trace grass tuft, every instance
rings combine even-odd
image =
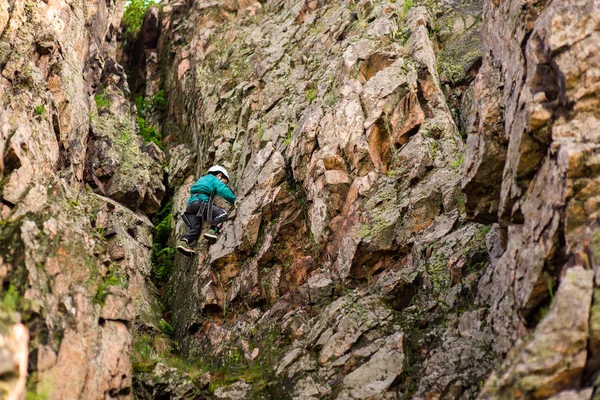
[[[41,116],[45,114],[45,107],[43,104],[35,107],[34,111],[36,115]]]
[[[94,96],[94,100],[96,104],[98,110],[102,109],[107,108],[110,106],[110,99],[103,94],[101,93],[96,93]]]

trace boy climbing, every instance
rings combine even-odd
[[[188,256],[197,252],[191,246],[198,238],[202,229],[202,224],[204,220],[210,221],[212,232],[205,232],[203,236],[210,240],[216,240],[223,223],[228,219],[227,213],[222,209],[213,204],[214,197],[218,195],[233,205],[235,203],[236,197],[227,185],[229,181],[229,176],[227,171],[223,166],[215,165],[208,170],[208,174],[202,177],[191,187],[190,191],[191,195],[188,201],[186,209],[182,217],[185,223],[190,229],[187,233],[182,236],[178,243],[177,248],[180,252]]]

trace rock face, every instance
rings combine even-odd
[[[471,216],[480,221],[498,221],[500,228],[499,242],[504,252],[486,273],[480,284],[479,297],[490,306],[488,319],[493,330],[493,345],[498,354],[508,354],[502,366],[488,381],[480,398],[589,398],[597,371],[597,332],[593,331],[596,301],[593,294],[597,286],[597,243],[596,200],[598,184],[594,168],[598,101],[596,80],[589,78],[598,73],[597,62],[600,33],[598,4],[590,1],[554,2],[487,1],[484,8],[484,35],[483,64],[475,83],[474,104],[465,160],[463,186]]]
[[[7,315],[0,315],[0,322],[2,325],[0,329],[0,377],[0,394],[3,399],[19,399],[24,398],[26,385],[28,354],[28,343],[29,335],[26,327],[22,324],[14,323],[14,317]]]
[[[121,42],[124,1],[0,1],[0,397],[63,399],[249,399],[598,399],[600,340],[600,299],[597,156],[600,8],[596,1],[496,0],[382,1],[270,0],[166,1],[147,9],[138,37]],[[214,163],[227,167],[238,200],[230,215],[214,245],[200,239],[194,258],[175,254],[174,243],[186,228],[180,218],[192,183]]]
[[[579,266],[567,270],[564,281],[560,285],[555,302],[547,317],[542,320],[530,337],[524,338],[516,344],[500,369],[490,377],[479,398],[484,399],[508,398],[517,398],[522,392],[533,398],[546,398],[555,395],[564,389],[578,388],[582,378],[587,358],[587,344],[590,338],[589,321],[593,289],[593,272]]]
[[[201,239],[194,259],[177,255],[171,283],[171,318],[178,349],[214,375],[210,390],[217,398],[411,398],[443,398],[447,393],[472,398],[493,366],[490,332],[484,323],[485,307],[474,305],[477,283],[489,258],[485,240],[489,228],[467,221],[459,182],[464,146],[455,118],[466,118],[455,105],[468,98],[480,55],[481,2],[474,1],[425,7],[409,2],[171,2],[148,13],[139,43],[150,43],[131,60],[130,67],[151,79],[139,92],[153,93],[156,87],[163,87],[169,106],[162,130],[170,134],[169,170],[173,175],[173,210],[183,211],[191,183],[213,163],[224,165],[232,174],[231,186],[238,196],[233,220],[225,224],[220,239],[209,248]],[[439,46],[448,46],[441,77],[437,53]],[[173,241],[186,229],[181,220],[175,219]],[[473,48],[468,55],[459,52],[466,34]],[[448,30],[437,41],[437,22]],[[454,359],[465,351],[472,355],[465,360]],[[421,382],[425,371],[431,371],[429,379]],[[161,29],[155,41],[156,23]]]
[[[152,315],[151,298],[146,281],[150,273],[150,248],[152,244],[152,223],[140,212],[153,213],[159,208],[164,190],[161,165],[146,153],[146,146],[136,133],[123,68],[115,62],[116,40],[124,5],[124,1],[27,1],[9,2],[0,0],[0,145],[1,210],[0,219],[0,311],[19,311],[24,325],[0,326],[0,398],[24,398],[25,361],[29,352],[27,397],[53,399],[125,399],[131,397],[132,377],[130,354],[133,323],[137,319],[143,326],[142,315]]]

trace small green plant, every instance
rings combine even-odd
[[[311,88],[306,91],[306,97],[310,104],[311,103],[312,103],[317,96],[317,92],[318,93],[316,88]]]
[[[259,124],[257,128],[258,140],[260,143],[261,142],[265,132],[264,130],[262,117],[259,121]]]
[[[95,304],[100,304],[102,307],[104,304],[104,302],[108,293],[107,290],[107,286],[102,283],[99,286],[97,291],[93,299]]]
[[[153,247],[153,253],[152,258],[153,262],[152,267],[152,272],[155,278],[160,281],[166,280],[171,275],[174,260],[175,252],[174,254],[175,249],[173,247],[169,247],[161,249],[160,250],[156,244]]]
[[[45,107],[43,104],[35,107],[34,111],[36,115],[41,116],[45,114]]]
[[[324,103],[328,106],[330,107],[334,105],[338,100],[338,96],[335,92],[331,91],[324,96]]]
[[[453,86],[454,86],[461,80],[463,75],[464,75],[464,71],[462,66],[458,64],[454,64],[450,62],[441,62],[438,66],[438,75],[444,75],[445,80]]]
[[[434,141],[431,145],[429,149],[431,155],[434,160],[435,160],[437,151],[438,151],[439,145],[437,141]]]
[[[548,279],[547,282],[548,293],[551,301],[552,303],[554,300],[554,298],[553,283],[551,279]]]
[[[413,0],[404,0],[403,9],[402,11],[403,19],[405,18],[409,10],[412,8],[413,4]]]
[[[146,143],[152,142],[156,144],[159,148],[163,148],[162,138],[162,134],[153,126],[149,126],[144,118],[138,117],[136,119],[138,125],[139,131],[139,135],[143,138]]]
[[[25,400],[47,400],[48,396],[46,393],[40,394],[30,389],[28,389],[26,393]]]
[[[293,137],[292,135],[294,127],[290,126],[287,131],[286,136],[285,143],[286,147],[290,145],[292,141]]]
[[[169,214],[171,214],[173,202],[173,201],[172,197],[168,202],[164,204],[157,214],[156,213],[152,219],[152,223],[155,225],[159,225]]]
[[[368,10],[373,7],[373,2],[369,1],[370,8],[365,7],[368,4],[363,3],[361,8],[361,4],[355,4],[358,3],[354,0],[350,0],[348,6],[349,6],[349,10],[355,13],[356,19],[356,27],[361,30],[365,29],[368,25],[367,16],[368,18]]]
[[[153,105],[155,111],[161,113],[165,111],[167,106],[167,102],[164,91],[165,90],[161,89],[152,97],[152,107]]]
[[[393,33],[393,40],[399,42],[400,44],[405,45],[408,41],[411,36],[412,32],[408,27],[403,26],[399,26],[397,30]]]
[[[133,342],[131,355],[132,359],[132,365],[134,373],[147,372],[151,371],[157,361],[157,355],[151,343],[151,338],[147,335],[143,334],[135,338]]]
[[[465,211],[465,200],[463,195],[462,192],[458,191],[456,191],[454,196],[460,211],[463,212]]]
[[[127,279],[120,271],[117,266],[113,266],[108,272],[98,287],[96,294],[94,298],[94,303],[99,304],[103,306],[110,286],[117,286],[122,288],[126,287],[127,283]]]
[[[154,238],[154,242],[152,248],[152,275],[159,281],[163,281],[167,280],[171,273],[173,266],[175,254],[175,249],[168,246],[168,242],[171,231],[172,218],[172,214],[166,214],[160,222],[156,226],[156,230]]]
[[[167,243],[171,231],[172,215],[168,213],[163,219],[156,227],[155,241],[156,243],[165,244]]]
[[[97,227],[96,230],[97,235],[100,240],[105,241],[107,240],[105,236],[106,230],[106,228],[102,227]]]
[[[110,99],[103,94],[101,93],[96,93],[94,96],[94,100],[98,109],[98,110],[109,107],[110,105]]]
[[[152,109],[152,102],[148,100],[143,96],[139,96],[135,98],[135,101],[137,112],[138,117],[145,118],[149,115],[147,114],[150,113]]]
[[[585,266],[587,270],[592,270],[592,267],[591,267],[588,255],[585,252],[583,256],[584,258],[584,260]]]
[[[15,286],[11,284],[8,288],[6,292],[2,298],[1,296],[0,305],[0,310],[4,310],[10,312],[17,311],[21,302],[20,300],[20,296]]]
[[[461,154],[461,156],[459,159],[452,162],[451,162],[450,166],[454,169],[458,169],[464,162],[464,154]]]
[[[166,108],[166,100],[164,96],[164,91],[161,90],[153,96],[151,100],[147,100],[142,96],[138,96],[135,100],[137,111],[136,121],[139,129],[139,135],[144,139],[146,143],[152,142],[156,144],[159,148],[163,148],[162,135],[157,129],[156,127],[149,125],[146,119],[152,111],[163,112]]]
[[[167,322],[163,319],[162,318],[159,322],[159,327],[160,325],[161,330],[165,335],[170,336],[174,333],[174,328],[171,324]]]

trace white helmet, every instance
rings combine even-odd
[[[221,173],[226,177],[229,182],[231,180],[227,171],[224,167],[217,165],[215,165],[208,169],[209,174],[210,173],[215,172],[217,173]]]

